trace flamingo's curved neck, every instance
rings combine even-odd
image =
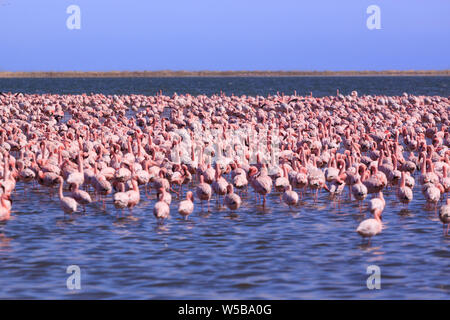
[[[60,179],[59,194],[59,198],[62,199],[63,197],[63,181],[64,180]]]

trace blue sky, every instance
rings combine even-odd
[[[0,0],[0,71],[50,71],[169,70],[371,70],[450,69],[450,0],[348,0],[344,1],[328,0],[303,1],[297,0],[163,0],[157,1],[125,0]],[[67,7],[74,4],[81,8],[81,30],[70,30],[66,27]],[[368,5],[377,4],[381,10],[381,30],[369,30],[366,25]]]

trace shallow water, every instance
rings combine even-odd
[[[367,209],[360,215],[357,203],[348,201],[346,192],[342,195],[341,208],[323,191],[315,204],[311,193],[305,194],[301,204],[292,209],[280,203],[279,194],[271,192],[265,209],[256,202],[253,192],[243,196],[243,204],[235,218],[213,198],[208,215],[206,203],[202,211],[199,201],[195,201],[196,210],[185,222],[177,213],[178,200],[174,199],[171,208],[172,217],[160,227],[151,212],[155,201],[155,191],[151,192],[149,200],[141,191],[141,201],[131,215],[125,209],[124,218],[120,218],[109,197],[105,211],[100,201],[88,206],[85,214],[63,215],[56,193],[50,198],[48,189],[27,185],[26,192],[20,182],[13,197],[13,219],[0,226],[0,289],[0,298],[158,298],[223,299],[247,298],[251,299],[360,298],[449,298],[450,282],[448,275],[450,238],[442,236],[442,227],[432,208],[426,208],[424,199],[418,187],[415,188],[414,199],[407,208],[398,204],[393,188],[386,193],[387,207],[383,215],[384,229],[381,235],[374,237],[369,246],[354,231]],[[81,290],[74,292],[66,289],[66,267],[77,264],[81,269]],[[368,290],[366,286],[366,270],[368,265],[378,265],[381,270],[381,290]]]
[[[117,94],[139,94],[152,95],[157,94],[160,90],[167,95],[188,93],[192,95],[205,94],[209,95],[224,92],[229,95],[259,95],[276,94],[277,91],[292,95],[296,89],[298,95],[307,95],[311,93],[315,96],[335,95],[338,88],[342,94],[350,94],[351,91],[356,90],[361,94],[367,94],[400,95],[405,92],[418,95],[432,95],[450,96],[450,77],[440,77],[428,76],[420,77],[410,76],[392,77],[380,76],[372,77],[368,76],[344,77],[317,77],[193,77],[171,78],[40,78],[0,79],[0,91],[5,92],[47,93],[70,94],[92,93]]]
[[[406,207],[399,204],[392,188],[385,192],[386,208],[383,214],[384,231],[367,245],[355,231],[364,214],[369,197],[364,202],[362,215],[356,201],[348,202],[347,188],[341,198],[341,206],[330,200],[325,192],[320,193],[316,204],[311,193],[304,194],[302,202],[292,209],[280,203],[279,194],[274,191],[269,195],[265,209],[256,201],[254,193],[243,194],[243,204],[234,218],[227,209],[219,208],[215,198],[211,201],[209,215],[205,204],[202,212],[199,201],[195,200],[195,211],[186,222],[177,213],[178,200],[174,198],[171,208],[172,218],[159,227],[152,213],[155,197],[154,189],[148,200],[142,188],[140,202],[131,215],[125,210],[125,218],[118,218],[109,196],[104,211],[100,202],[89,205],[85,214],[63,215],[55,189],[52,196],[47,188],[18,183],[13,199],[12,220],[0,225],[0,298],[135,299],[320,299],[328,298],[371,299],[449,299],[450,237],[443,237],[442,228],[433,208],[428,207],[416,181],[413,201]],[[158,90],[153,86],[146,87],[148,79],[131,86],[126,79],[101,80],[88,78],[89,86],[71,87],[74,80],[45,79],[48,87],[36,80],[4,80],[0,81],[0,91],[15,91],[39,92],[86,91],[123,93],[143,90],[150,94]],[[408,77],[395,80],[399,87],[388,88],[381,78],[372,78],[367,84],[359,78],[343,80],[349,89],[353,86],[362,93],[400,94],[404,91],[421,93],[449,95],[449,78],[424,78],[423,87],[399,82],[421,80]],[[198,93],[219,92],[223,81],[234,81],[228,77],[210,85],[211,89],[205,89],[203,79],[184,79],[151,79],[177,85],[163,91],[167,94],[171,91]],[[257,83],[267,81],[275,83],[272,87],[255,86],[247,89],[248,95],[262,90],[266,94],[278,89],[287,93],[294,88],[303,93],[296,83],[285,85],[289,78],[253,79]],[[338,79],[299,79],[294,81],[306,81],[305,87],[315,85],[317,94],[334,94]],[[68,291],[66,267],[77,264],[81,269],[81,290]],[[368,265],[378,265],[381,271],[381,290],[369,290],[366,285]],[[247,90],[235,84],[235,93]],[[184,187],[184,192],[194,187]]]

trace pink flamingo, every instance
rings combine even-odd
[[[77,186],[81,186],[84,182],[84,175],[82,157],[82,152],[81,150],[78,154],[78,171],[76,171],[70,174],[67,179],[67,183],[70,185],[71,184],[76,184]]]
[[[443,224],[444,235],[448,235],[449,231],[450,223],[450,199],[447,199],[446,201],[446,205],[441,206],[439,214],[439,218],[440,220]],[[445,226],[447,223],[447,227],[445,230]]]
[[[3,185],[1,185],[3,191],[0,195],[0,221],[10,220],[11,205],[8,194],[5,193]]]
[[[288,173],[286,164],[283,164],[282,167],[282,171],[283,175],[275,180],[274,186],[276,191],[280,192],[284,192],[290,185],[290,183],[288,179]]]
[[[197,185],[196,190],[196,194],[199,199],[200,199],[202,208],[203,210],[203,201],[207,201],[208,203],[208,213],[209,211],[209,202],[211,198],[212,194],[212,190],[210,185],[204,182],[204,177],[202,174],[200,177],[200,183]]]
[[[131,181],[133,189],[126,192],[128,197],[128,201],[127,206],[130,210],[131,213],[133,207],[134,207],[139,203],[140,199],[140,194],[137,181],[135,180],[137,179],[132,179]]]
[[[236,211],[241,205],[241,198],[235,193],[234,192],[233,186],[232,184],[228,184],[226,190],[226,194],[224,198],[224,202],[227,207],[232,211]]]
[[[294,206],[298,203],[298,194],[294,191],[292,190],[292,186],[290,185],[288,185],[285,192],[283,194],[283,200],[289,207]]]
[[[380,191],[378,194],[378,198],[373,198],[369,203],[369,211],[374,214],[376,211],[380,211],[381,212],[384,210],[386,203],[382,192]]]
[[[60,204],[64,212],[70,214],[77,211],[77,203],[75,199],[71,197],[65,197],[63,194],[63,185],[64,181],[62,177],[59,177],[59,184],[60,182],[59,189],[59,194]]]
[[[367,219],[361,222],[355,231],[359,234],[364,238],[369,238],[369,240],[368,244],[370,245],[370,241],[372,237],[382,232],[382,228],[381,215],[381,211],[377,210],[374,213],[374,218]]]
[[[272,179],[268,176],[266,171],[261,171],[258,177],[255,177],[258,171],[257,168],[252,166],[249,171],[250,182],[255,191],[260,195],[263,196],[263,206],[265,206],[266,202],[266,195],[270,193],[271,192],[272,184]]]
[[[406,176],[404,171],[402,171],[401,174],[400,189],[399,187],[397,195],[399,200],[399,201],[405,204],[409,203],[413,198],[413,193],[410,187],[406,186]]]
[[[361,203],[367,196],[368,192],[368,189],[365,184],[361,182],[361,178],[362,175],[363,179],[365,175],[364,168],[365,167],[359,167],[362,168],[362,171],[361,176],[356,176],[358,177],[357,178],[356,183],[352,185],[351,189],[352,193],[356,199],[359,203],[360,213],[362,212],[362,208]]]
[[[92,200],[90,196],[86,191],[80,190],[78,184],[74,183],[71,184],[72,190],[72,196],[77,202],[83,206],[83,210],[85,213],[86,209],[85,206],[90,203],[92,202]]]
[[[127,193],[125,191],[125,185],[122,181],[120,184],[119,182],[119,192],[114,193],[113,197],[113,201],[114,205],[117,209],[121,209],[123,213],[123,208],[124,208],[128,207],[129,197]]]
[[[186,200],[181,201],[179,205],[178,211],[180,215],[184,217],[185,221],[187,219],[189,215],[193,212],[194,208],[194,202],[193,204],[194,197],[193,193],[190,191],[188,191],[186,195]]]
[[[211,185],[211,186],[213,190],[218,196],[219,204],[220,202],[220,197],[221,195],[225,195],[227,192],[227,188],[228,184],[226,180],[226,179],[221,176],[221,171],[218,165],[216,164],[215,178]]]
[[[383,172],[379,171],[378,170],[377,166],[373,165],[370,168],[370,170],[371,174],[369,178],[364,181],[364,183],[367,187],[368,193],[377,193],[381,191],[387,184],[387,180],[386,176]]]
[[[163,222],[165,218],[166,219],[169,218],[170,214],[170,210],[169,206],[163,199],[163,194],[164,188],[160,188],[159,190],[158,197],[158,201],[155,205],[153,209],[153,213],[159,223]]]

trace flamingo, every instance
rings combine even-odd
[[[250,166],[249,176],[251,180],[251,184],[255,191],[259,194],[263,196],[263,206],[265,206],[266,200],[266,195],[270,193],[271,192],[272,184],[272,180],[267,174],[267,170],[265,171],[261,170],[258,177],[255,177],[258,171],[257,168],[252,166],[251,168]]]
[[[179,214],[184,217],[185,221],[187,219],[189,215],[193,212],[194,208],[194,202],[193,204],[194,197],[193,193],[190,191],[188,191],[186,195],[186,200],[181,201],[179,205],[178,210]]]
[[[132,179],[131,181],[132,185],[132,190],[128,190],[126,193],[128,197],[127,207],[132,211],[132,208],[136,206],[139,203],[140,199],[140,194],[137,181],[136,179]]]
[[[441,193],[438,187],[431,183],[427,183],[423,185],[423,192],[427,202],[435,204],[440,200]]]
[[[3,190],[3,191],[0,195],[0,221],[10,220],[11,207],[11,203],[10,203],[8,194],[5,193],[3,185],[1,186]]]
[[[97,172],[97,163],[95,163],[94,170],[94,178],[92,182],[97,195],[104,196],[106,196],[112,192],[112,187],[111,182],[107,181],[106,177],[101,174]],[[103,197],[103,209],[105,209],[105,201]]]
[[[238,210],[241,205],[241,198],[235,192],[234,194],[234,189],[232,184],[228,184],[226,188],[226,195],[224,198],[224,202],[227,208],[228,207],[231,211],[235,211]]]
[[[75,184],[79,186],[81,186],[84,182],[84,175],[82,157],[82,152],[81,150],[78,154],[78,171],[72,172],[67,178],[67,182],[70,186],[70,184]]]
[[[167,192],[165,188],[160,188],[159,191],[160,189],[159,193],[163,192],[162,193],[162,199],[169,205],[171,204],[172,198],[171,194]],[[158,196],[157,198],[159,199],[160,197]]]
[[[64,181],[62,177],[59,177],[59,196],[61,208],[62,208],[64,212],[70,214],[77,211],[77,203],[75,199],[71,197],[65,197],[63,194],[63,185]]]
[[[216,164],[215,178],[211,185],[212,188],[215,194],[216,193],[217,194],[219,198],[219,203],[220,201],[220,197],[221,195],[225,195],[227,192],[227,188],[228,184],[226,180],[221,175],[221,171],[218,164]]]
[[[128,207],[129,198],[128,193],[125,192],[125,184],[123,183],[119,183],[119,192],[114,193],[113,198],[113,202],[115,207],[119,209],[122,209]]]
[[[80,190],[78,184],[74,183],[71,184],[72,192],[72,196],[77,202],[83,206],[83,210],[84,212],[86,211],[85,206],[90,203],[92,202],[92,200],[89,194],[86,192],[82,190]]]
[[[292,186],[290,185],[288,185],[283,195],[283,200],[289,207],[294,206],[297,204],[298,200],[298,194],[294,191],[292,190]]]
[[[359,175],[356,182],[351,188],[352,192],[353,195],[359,203],[360,213],[362,212],[361,202],[366,198],[368,193],[368,189],[365,184],[364,185],[361,181],[361,177]]]
[[[158,195],[158,201],[155,205],[153,209],[153,213],[159,223],[163,222],[165,219],[169,218],[170,214],[170,210],[169,206],[163,199],[163,195],[164,195],[163,191],[166,189],[160,187]]]
[[[317,194],[319,189],[323,188],[323,185],[324,187],[326,181],[324,173],[318,168],[317,167],[316,163],[316,159],[314,156],[313,161],[313,165],[309,171],[308,176],[308,184],[310,188],[316,190],[314,201],[318,200],[317,199]]]
[[[444,237],[446,234],[447,236],[449,232],[450,222],[450,199],[447,199],[446,201],[446,205],[441,206],[439,213],[439,217],[440,221],[443,223]],[[447,223],[447,227],[445,230],[445,226]]]
[[[403,172],[402,170],[401,175],[400,187],[397,194],[399,201],[405,204],[409,203],[413,198],[413,193],[410,187],[406,186],[406,175],[404,171]]]
[[[288,174],[286,164],[282,165],[282,171],[283,175],[275,180],[275,185],[274,183],[275,190],[279,192],[283,192],[287,189],[290,184],[290,183],[288,179]]]
[[[170,188],[169,180],[165,179],[165,175],[167,172],[168,171],[164,168],[161,168],[158,173],[158,177],[154,179],[153,183],[153,187],[157,190],[161,189],[159,188],[164,188],[165,190],[169,190]]]
[[[367,188],[368,193],[377,193],[381,191],[387,184],[387,180],[386,176],[383,172],[379,171],[378,170],[377,166],[374,165],[370,167],[370,172],[371,174],[369,178],[364,181],[364,183]]]
[[[381,190],[378,194],[378,198],[374,198],[370,200],[369,205],[369,211],[373,214],[377,211],[381,212],[384,210],[386,203],[382,192]]]
[[[125,182],[131,179],[132,177],[132,172],[124,166],[129,164],[126,162],[122,162],[120,168],[117,170],[116,171],[114,177],[117,181],[121,182]]]
[[[361,222],[358,227],[357,226],[356,232],[364,238],[369,238],[369,240],[368,244],[370,245],[370,241],[372,237],[382,232],[381,212],[380,210],[376,210],[373,214],[374,214],[374,218],[367,219]]]
[[[235,175],[233,179],[233,186],[240,190],[241,189],[245,189],[248,185],[248,180],[246,176],[246,174],[241,172],[241,173]]]
[[[202,174],[200,177],[200,183],[197,185],[196,190],[196,194],[199,199],[200,199],[202,207],[203,209],[203,201],[207,201],[208,203],[208,213],[209,211],[209,202],[211,198],[212,194],[212,190],[210,185],[204,182],[204,178]]]
[[[184,171],[181,165],[177,164],[176,166],[178,170],[174,172],[171,178],[171,183],[174,185],[178,185],[178,188],[179,192],[177,192],[178,196],[182,193],[182,186],[184,182],[185,176],[181,171]]]

